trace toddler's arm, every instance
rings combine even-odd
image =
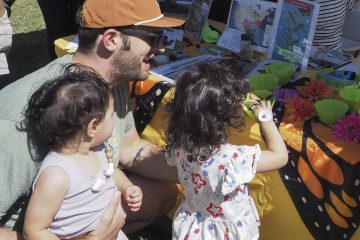
[[[51,224],[62,203],[70,185],[68,177],[64,171],[57,167],[49,167],[43,171],[38,178],[27,209],[25,217],[24,230],[24,238],[30,240],[58,240],[59,238],[53,233],[48,230],[48,228]]]
[[[117,184],[119,191],[121,192],[129,206],[130,210],[135,212],[139,210],[142,204],[142,201],[143,195],[141,190],[140,187],[134,185],[128,178],[120,169],[116,168],[114,172],[113,177]]]
[[[267,150],[263,150],[259,161],[257,165],[257,172],[262,172],[274,170],[280,168],[286,164],[288,160],[288,154],[286,146],[274,122],[272,116],[270,120],[265,121],[261,121],[257,118],[261,110],[266,110],[272,112],[272,106],[270,101],[262,101],[260,105],[254,109],[253,108],[254,113],[262,131],[267,148]]]

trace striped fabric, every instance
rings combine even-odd
[[[344,23],[346,13],[353,10],[354,6],[354,0],[316,0],[320,5],[320,10],[316,27],[316,29],[313,41],[313,46],[315,46],[319,49],[324,48],[330,48],[338,50],[341,50],[341,39],[340,41],[341,30]]]

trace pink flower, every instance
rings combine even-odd
[[[360,143],[360,115],[356,114],[357,113],[353,113],[349,115],[337,120],[337,122],[333,125],[332,126],[333,131],[333,135],[338,138],[345,141],[353,141],[357,143]]]
[[[307,98],[312,101],[316,101],[320,99],[324,98],[331,94],[332,90],[324,81],[318,80],[309,80],[311,81],[306,81],[304,86],[300,87],[297,88],[298,92],[303,96],[306,98]]]

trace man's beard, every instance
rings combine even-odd
[[[111,65],[111,85],[116,85],[121,83],[128,82],[134,80],[145,80],[149,77],[149,72],[142,69],[142,60],[134,55],[131,51],[120,50],[116,55]]]

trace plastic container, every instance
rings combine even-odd
[[[359,89],[354,86],[347,86],[349,87],[345,87],[339,91],[339,94],[341,98],[344,102],[348,104],[349,107],[351,112],[360,113],[360,89]]]
[[[272,74],[265,74],[261,73],[263,74],[257,74],[250,77],[249,78],[249,82],[253,90],[265,90],[272,91],[277,87],[279,79],[276,75]]]
[[[345,116],[345,115],[348,110],[348,105],[344,102],[339,100],[333,99],[324,99],[317,101],[315,104],[315,108],[319,118],[320,122],[328,126],[334,124],[338,118]]]
[[[274,62],[272,63],[271,63],[265,67],[265,71],[268,73],[274,74],[274,75],[278,76],[279,80],[277,84],[281,86],[287,84],[289,81],[293,76],[295,72],[295,67],[293,63],[285,62]]]

